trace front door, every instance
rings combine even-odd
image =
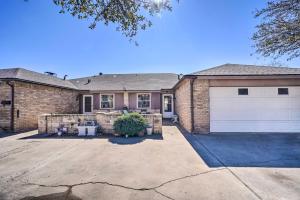
[[[173,94],[163,94],[162,98],[164,99],[162,99],[163,105],[163,117],[166,118],[172,118],[174,114],[173,109]]]
[[[93,96],[91,95],[84,95],[83,98],[83,113],[91,113],[93,110]]]

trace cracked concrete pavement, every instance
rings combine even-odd
[[[32,137],[21,139],[36,134],[36,131],[0,138],[0,199],[86,199],[200,199],[296,199],[300,194],[296,192],[299,187],[300,172],[298,168],[286,168],[234,167],[224,165],[210,166],[207,157],[216,162],[215,151],[204,155],[199,154],[199,148],[193,148],[175,126],[163,126],[163,137],[150,137],[143,140],[138,140],[134,138],[124,139],[102,138],[85,139],[81,138],[38,138]],[[282,185],[275,183],[278,178],[282,181]],[[290,189],[286,190],[285,184],[289,184]],[[266,178],[267,174],[273,178]],[[261,185],[267,189],[260,189]],[[272,189],[267,186],[277,187]],[[288,196],[285,192],[291,192]]]

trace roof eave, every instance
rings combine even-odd
[[[280,79],[285,78],[289,79],[294,78],[300,78],[300,74],[269,74],[259,75],[255,75],[251,74],[253,75],[193,75],[201,79]]]
[[[188,75],[184,75],[173,87],[172,90],[176,89],[180,84],[183,80],[188,79],[198,78],[197,77],[197,75],[190,74],[186,74]]]
[[[203,75],[187,74],[189,75],[184,75],[175,85],[172,89],[175,89],[179,86],[183,80],[188,79],[198,78],[201,79],[280,79],[278,78],[283,79],[283,78],[287,79],[300,78],[300,74],[282,74],[258,75]]]
[[[6,80],[17,81],[29,83],[40,85],[48,86],[53,87],[65,89],[73,90],[77,90],[79,89],[74,86],[74,88],[72,87],[66,87],[50,84],[42,83],[34,81],[24,80],[26,79],[12,78],[0,78],[0,80]]]
[[[127,92],[131,93],[134,92],[132,93],[141,92],[161,92],[163,90],[173,90],[171,89],[166,89],[152,90],[148,90],[140,89],[138,90],[78,90],[81,92],[99,93],[120,93]]]

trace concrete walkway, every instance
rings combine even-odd
[[[192,146],[175,126],[163,126],[163,137],[155,136],[144,138],[85,138],[43,138],[35,137],[36,131],[0,138],[0,199],[50,199],[128,199],[206,199],[272,199],[273,188],[269,195],[261,195],[254,187],[247,183],[253,176],[247,177],[247,167],[245,172],[239,174],[226,166],[210,166]],[[286,169],[287,174],[299,177],[298,167],[293,169]],[[298,193],[293,192],[287,199],[293,199]],[[262,172],[257,171],[257,178],[261,176]]]

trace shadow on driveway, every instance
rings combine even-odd
[[[101,139],[105,139],[114,144],[123,145],[131,145],[135,144],[140,143],[146,140],[163,140],[163,136],[160,134],[146,135],[142,137],[129,137],[129,138],[113,136],[108,135],[90,136],[82,136],[84,137],[76,136],[62,136],[43,134],[35,134],[33,135],[28,136],[20,138],[19,137],[20,140],[33,139],[65,139],[84,140]]]
[[[19,132],[14,132],[4,131],[0,131],[0,138],[3,138],[13,136],[18,134],[22,134]]]
[[[216,133],[205,135],[198,135],[183,133],[185,137],[199,155],[206,163],[210,167],[219,167],[223,166],[230,167],[262,167],[293,168],[300,168],[300,133],[261,133],[257,134],[251,133]]]

